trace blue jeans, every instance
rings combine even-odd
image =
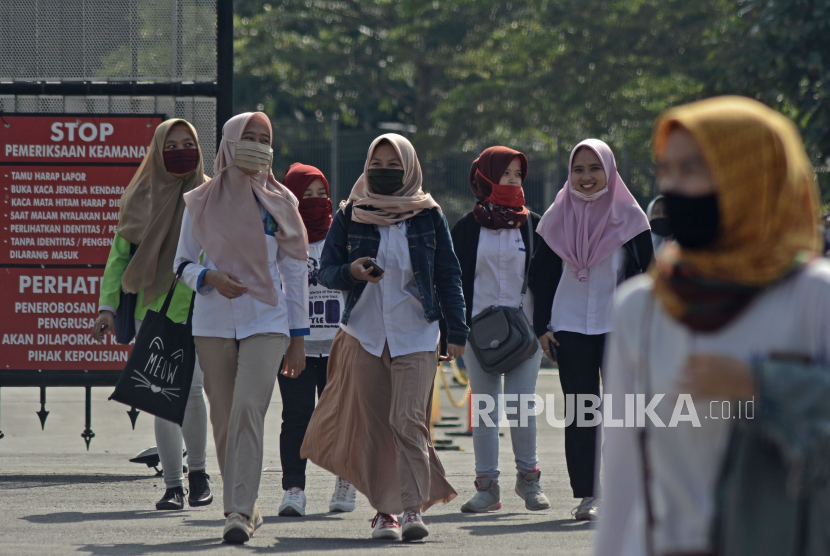
[[[501,415],[499,404],[499,396],[504,393],[504,404],[508,420],[515,421],[517,426],[510,426],[511,439],[517,471],[523,474],[535,470],[538,466],[537,456],[535,403],[532,399],[523,401],[529,412],[525,411],[526,426],[522,426],[520,416],[522,395],[534,396],[542,353],[540,348],[532,357],[504,376],[502,389],[502,376],[491,375],[483,371],[471,348],[465,354],[466,368],[470,382],[473,407],[473,440],[475,456],[476,477],[498,479],[499,433],[498,425]],[[478,412],[478,423],[476,427],[476,417]],[[517,399],[511,400],[511,395]]]

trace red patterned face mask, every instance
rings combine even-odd
[[[191,148],[189,149],[181,149],[167,150],[163,151],[163,159],[166,170],[173,174],[186,174],[196,169],[199,159],[199,149]]]
[[[491,202],[496,205],[513,208],[520,208],[525,206],[525,200],[522,187],[518,186],[493,184],[492,192],[488,199]]]

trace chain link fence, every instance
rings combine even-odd
[[[382,129],[340,129],[331,122],[300,122],[296,120],[274,120],[274,159],[273,170],[276,177],[281,180],[292,163],[299,162],[317,167],[327,176],[332,187],[332,199],[337,202],[347,198],[352,186],[363,171],[369,145],[377,136],[389,131]],[[446,215],[451,225],[472,209],[474,199],[468,184],[470,166],[479,153],[458,151],[440,152],[421,152],[419,157],[424,177],[424,189],[436,198]],[[567,154],[527,150],[529,173],[524,185],[525,197],[529,209],[541,214],[549,207],[567,177]],[[639,202],[645,207],[652,195],[653,171],[650,163],[620,163],[620,172]]]

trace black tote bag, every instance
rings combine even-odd
[[[148,311],[136,339],[134,347],[116,385],[115,390],[109,399],[117,401],[180,425],[183,421],[195,365],[195,349],[192,333],[192,320],[195,292],[192,296],[187,321],[183,324],[173,322],[167,316],[176,285],[187,263],[180,266],[160,312]]]

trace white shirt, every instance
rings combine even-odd
[[[563,260],[563,271],[552,305],[550,326],[553,332],[568,331],[588,335],[600,335],[611,331],[612,327],[613,296],[617,285],[624,280],[627,257],[625,248],[621,247],[603,260],[588,269],[588,281],[580,282],[576,276],[573,267]]]
[[[656,429],[648,419],[647,446],[651,475],[650,491],[656,518],[654,537],[656,553],[705,551],[709,549],[710,527],[715,506],[714,496],[732,424],[737,422],[738,402],[731,402],[728,408],[720,402],[699,401],[693,405],[701,426],[697,428],[688,422],[679,422],[675,428],[668,428],[675,406],[676,386],[690,352],[732,356],[748,362],[755,357],[765,357],[774,352],[808,355],[818,364],[827,365],[830,360],[830,263],[820,259],[797,276],[764,292],[733,322],[723,329],[709,334],[694,333],[670,317],[653,297],[653,280],[647,276],[637,277],[621,285],[616,304],[615,327],[606,350],[605,393],[613,395],[613,418],[624,419],[624,393],[645,393],[645,380],[636,377],[640,368],[646,309],[654,307],[646,369],[649,374],[650,394],[666,394],[654,411],[668,427]],[[644,554],[645,506],[637,428],[609,427],[607,414],[603,420],[605,440],[603,451],[603,505],[594,553],[603,556],[638,556]],[[755,397],[755,412],[761,401]],[[691,410],[684,406],[682,413],[689,414]]]
[[[348,325],[340,325],[343,330],[358,340],[366,351],[377,357],[381,356],[387,340],[391,358],[423,351],[436,351],[440,334],[438,321],[429,324],[424,315],[424,310],[414,276],[407,238],[407,220],[390,226],[378,226],[380,240],[376,261],[385,271],[384,277],[376,284],[368,283],[350,314]]]
[[[529,322],[533,323],[533,298],[529,289],[522,305],[521,289],[525,274],[527,252],[519,229],[494,230],[482,227],[479,235],[473,292],[472,318],[491,306],[501,306],[517,308],[521,306]]]
[[[318,282],[318,272],[325,239],[309,244],[308,276],[309,280],[309,300],[308,307],[311,335],[305,339],[306,356],[328,356],[331,345],[339,325],[344,304],[341,292],[327,288]]]
[[[173,271],[184,261],[192,262],[184,270],[182,280],[189,287],[200,294],[196,297],[193,320],[193,336],[201,336],[242,339],[259,333],[278,333],[294,336],[309,335],[308,298],[308,271],[306,262],[292,258],[280,249],[274,236],[266,233],[263,223],[263,231],[268,249],[269,268],[279,299],[276,308],[260,301],[246,293],[235,299],[225,298],[211,286],[203,285],[202,279],[207,270],[219,270],[192,235],[192,220],[189,210],[185,210]],[[264,220],[268,215],[260,204],[260,213]],[[198,262],[204,252],[202,264]]]

